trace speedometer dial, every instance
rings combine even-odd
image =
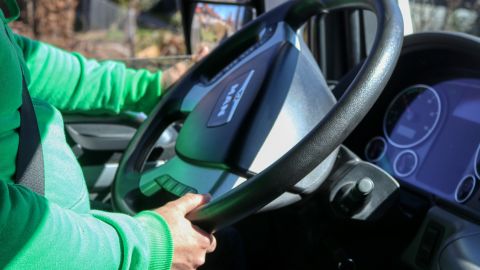
[[[389,106],[385,115],[384,122],[384,130],[385,136],[390,144],[400,148],[408,148],[416,145],[424,141],[434,130],[439,120],[441,111],[441,102],[438,93],[431,87],[424,85],[414,85],[402,91],[397,95]]]

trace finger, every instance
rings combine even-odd
[[[205,45],[204,45],[200,47],[197,52],[193,57],[193,61],[196,62],[200,61],[201,59],[207,55],[210,51],[209,47]]]
[[[186,72],[188,70],[189,66],[189,64],[184,61],[177,63],[174,67],[176,71],[182,74]]]
[[[198,54],[199,60],[207,55],[210,51],[210,50],[208,46],[202,46]]]
[[[210,236],[210,245],[208,249],[207,248],[207,253],[211,253],[212,252],[216,249],[217,243],[215,236],[211,235]]]
[[[206,250],[211,246],[213,239],[213,235],[209,233],[206,232],[197,226],[196,225],[192,225],[192,227],[196,232],[197,233],[195,237],[199,246],[200,247]]]
[[[189,193],[184,196],[180,198],[173,202],[173,203],[184,215],[206,203],[210,200],[210,196],[208,195],[202,195]]]
[[[206,259],[205,256],[205,254],[202,255],[198,257],[197,258],[194,263],[194,269],[196,269],[204,264]]]

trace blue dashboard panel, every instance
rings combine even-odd
[[[372,162],[378,165],[393,175],[401,182],[410,184],[427,192],[443,198],[461,203],[467,202],[478,189],[480,162],[480,93],[480,79],[458,78],[430,85],[415,85],[407,88],[394,98],[386,111],[383,124],[383,136],[376,136],[366,145],[365,156]]]

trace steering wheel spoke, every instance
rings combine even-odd
[[[141,173],[139,186],[141,191],[145,196],[150,197],[161,191],[167,192],[175,196],[180,197],[188,193],[211,194],[213,199],[229,191],[246,180],[246,179],[228,171],[214,168],[208,168],[190,164],[177,157],[175,157],[164,164]]]

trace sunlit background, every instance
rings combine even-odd
[[[149,59],[157,67],[168,65],[187,58],[182,26],[182,20],[179,9],[180,1],[174,0],[18,0],[22,10],[21,19],[11,24],[14,30],[29,37],[42,40],[71,51],[77,51],[89,57],[100,59]],[[463,32],[480,36],[480,0],[399,0],[405,22],[405,33],[442,30]],[[193,51],[203,44],[212,48],[239,29],[243,24],[256,16],[255,9],[239,8],[232,5],[197,3],[194,12],[191,35]],[[157,63],[151,59],[158,59]]]

